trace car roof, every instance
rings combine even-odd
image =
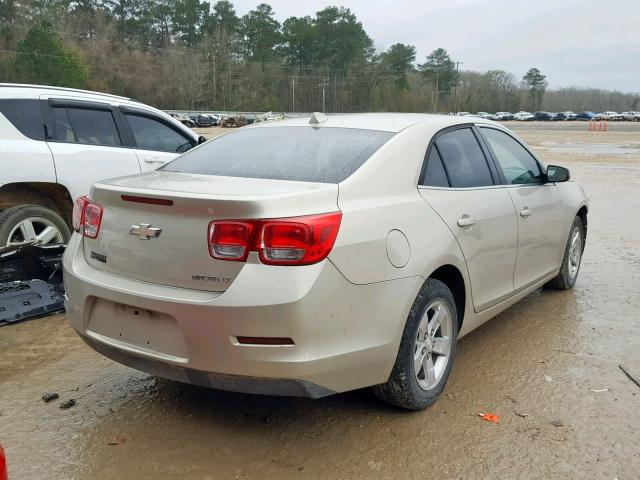
[[[399,132],[414,125],[428,123],[438,129],[460,124],[480,123],[495,124],[494,122],[480,118],[472,118],[460,116],[432,114],[400,113],[357,113],[353,114],[326,114],[326,120],[319,123],[310,123],[310,116],[304,116],[271,122],[258,123],[244,128],[265,128],[301,126],[312,126],[318,128],[349,128],[375,130],[393,132]]]
[[[39,98],[40,95],[45,94],[53,95],[63,93],[69,93],[76,94],[97,99],[106,99],[133,102],[139,103],[127,97],[120,96],[104,93],[85,90],[62,87],[26,84],[0,83],[0,97],[5,98]]]

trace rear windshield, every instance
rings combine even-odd
[[[243,129],[226,134],[202,146],[187,153],[161,168],[165,171],[224,176],[329,183],[339,183],[351,175],[375,152],[395,134],[391,132],[359,129],[338,128],[288,127],[268,127]]]

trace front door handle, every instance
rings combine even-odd
[[[467,215],[463,215],[460,219],[457,220],[457,225],[460,227],[468,227],[472,226],[476,224],[476,220],[473,218]]]
[[[144,161],[145,163],[152,164],[156,164],[167,163],[164,161],[159,159],[149,158],[145,158]]]
[[[533,211],[528,208],[529,207],[525,207],[519,212],[521,217],[525,217],[525,218],[530,216],[533,215]]]

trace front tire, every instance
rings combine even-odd
[[[458,330],[458,318],[454,298],[448,287],[439,280],[428,279],[417,296],[407,320],[396,360],[390,376],[387,382],[373,387],[375,395],[385,402],[410,410],[424,409],[434,403],[446,385],[452,366],[455,353]]]
[[[38,245],[66,243],[70,236],[70,230],[66,223],[59,214],[48,208],[37,205],[17,205],[0,212],[0,247],[30,243]]]
[[[565,290],[573,288],[577,279],[580,267],[585,244],[584,227],[580,217],[576,216],[571,227],[564,254],[563,261],[559,274],[545,285],[546,288]]]

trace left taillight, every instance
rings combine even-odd
[[[2,445],[0,445],[0,480],[7,480],[8,477],[7,472],[6,460],[4,451]]]
[[[257,252],[262,263],[272,265],[307,265],[319,262],[328,256],[335,242],[342,217],[341,211],[332,213],[279,219],[257,220],[221,220],[210,222],[208,230],[208,242],[209,252],[212,257],[220,260],[245,261],[250,251]]]
[[[83,196],[76,199],[74,203],[73,209],[72,220],[73,229],[77,232],[79,232],[82,226],[84,219],[84,212],[86,205],[89,201],[87,196]]]
[[[99,231],[103,212],[103,208],[98,204],[89,200],[87,196],[84,196],[77,199],[74,204],[73,215],[73,227],[75,231],[82,233],[82,235],[88,238],[93,239],[97,238]]]

